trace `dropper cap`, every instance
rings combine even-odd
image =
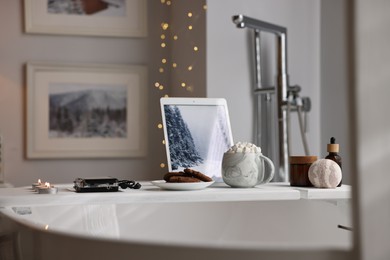
[[[330,142],[331,143],[327,145],[327,151],[330,152],[338,153],[339,151],[339,144],[334,143],[336,142],[336,139],[333,137],[331,137]]]

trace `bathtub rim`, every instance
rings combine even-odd
[[[37,222],[33,222],[27,219],[20,217],[13,209],[13,207],[0,207],[0,215],[2,215],[19,226],[26,228],[39,233],[50,233],[57,236],[87,240],[106,242],[117,242],[138,245],[160,246],[188,248],[207,249],[216,249],[249,250],[257,251],[270,250],[281,250],[281,249],[294,251],[301,250],[311,250],[324,251],[333,250],[347,252],[352,251],[353,245],[347,249],[345,246],[336,247],[311,245],[293,245],[286,243],[274,244],[276,243],[263,243],[260,245],[255,243],[246,241],[240,244],[224,241],[224,244],[212,243],[206,243],[202,241],[193,242],[183,241],[165,242],[162,240],[125,238],[125,239],[112,238],[108,237],[93,236],[89,234],[73,233],[68,231],[56,229],[51,229],[45,230],[45,225]],[[32,207],[36,206],[40,207],[53,206],[53,205],[33,205],[25,207]],[[174,204],[183,203],[185,202],[167,202],[165,203]],[[70,206],[79,206],[84,204],[67,204]],[[215,201],[209,203],[226,203],[222,201]],[[232,201],[227,203],[240,203]],[[190,202],[193,203],[200,203],[198,202]]]

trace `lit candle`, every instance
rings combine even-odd
[[[45,182],[45,184],[40,186],[37,186],[38,192],[40,194],[56,194],[58,192],[58,188],[51,185],[49,184],[51,183]]]
[[[41,186],[42,184],[42,183],[40,179],[39,178],[37,183],[32,183],[32,189],[36,190],[37,185],[38,186]]]

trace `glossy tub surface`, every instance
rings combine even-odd
[[[99,197],[105,194],[97,194],[94,200],[89,203],[75,201],[58,205],[23,205],[3,207],[0,211],[2,230],[13,232],[20,238],[15,245],[24,259],[55,259],[80,259],[89,258],[94,259],[202,259],[257,259],[274,257],[280,259],[341,259],[348,257],[351,249],[351,233],[337,228],[343,215],[334,204],[322,201],[298,200],[266,201],[158,202],[154,201],[139,203],[99,203]],[[172,192],[172,197],[181,194]]]

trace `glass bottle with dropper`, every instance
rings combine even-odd
[[[325,159],[329,159],[335,161],[342,169],[342,160],[340,155],[338,154],[339,150],[339,144],[336,144],[336,139],[333,137],[331,137],[330,142],[327,146],[327,152],[329,153],[325,158]],[[342,180],[341,180],[337,187],[340,187],[342,184]]]

